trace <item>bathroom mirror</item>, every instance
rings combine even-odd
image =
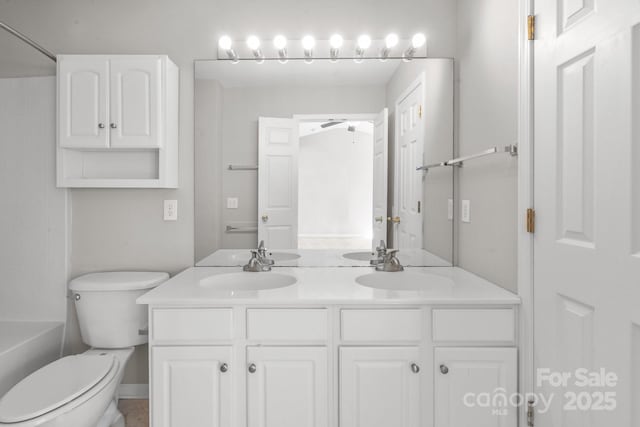
[[[380,240],[386,241],[388,247],[398,248],[401,261],[411,253],[411,265],[432,266],[452,265],[453,241],[453,172],[450,166],[417,171],[420,166],[445,162],[453,157],[453,59],[365,60],[359,63],[347,59],[334,62],[327,60],[277,62],[231,61],[195,61],[195,189],[196,265],[237,264],[209,256],[217,249],[254,249],[262,239],[269,249],[298,254],[327,252],[340,255],[338,265],[368,261]]]

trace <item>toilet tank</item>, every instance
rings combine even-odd
[[[148,310],[146,305],[139,305],[135,303],[137,298],[168,279],[169,275],[163,272],[103,272],[84,275],[72,280],[69,285],[74,300],[83,342],[93,347],[100,348],[123,348],[146,343],[148,339]]]

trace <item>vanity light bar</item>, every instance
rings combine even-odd
[[[249,36],[244,43],[236,43],[227,35],[220,37],[218,44],[218,60],[227,60],[235,63],[245,59],[261,63],[267,60],[276,60],[284,64],[289,60],[302,60],[309,64],[315,59],[328,59],[333,61],[352,59],[356,62],[361,62],[365,59],[378,59],[382,61],[389,59],[401,59],[409,61],[415,58],[427,58],[427,39],[423,33],[414,34],[411,39],[400,39],[396,33],[390,33],[383,39],[372,39],[368,34],[362,34],[355,40],[346,40],[339,34],[333,34],[328,40],[317,40],[311,35],[306,35],[300,40],[289,41],[284,35],[277,35],[271,43],[262,44],[261,40],[255,35]]]

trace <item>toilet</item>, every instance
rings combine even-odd
[[[124,418],[117,408],[118,390],[126,364],[136,346],[147,342],[148,313],[146,305],[137,305],[135,299],[169,278],[168,274],[159,272],[105,272],[84,275],[71,281],[69,287],[75,302],[82,339],[91,349],[82,354],[64,357],[43,367],[22,380],[0,398],[0,426],[23,427],[125,427]]]

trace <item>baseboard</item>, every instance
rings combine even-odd
[[[148,384],[120,384],[118,391],[120,399],[149,399],[149,388]]]

